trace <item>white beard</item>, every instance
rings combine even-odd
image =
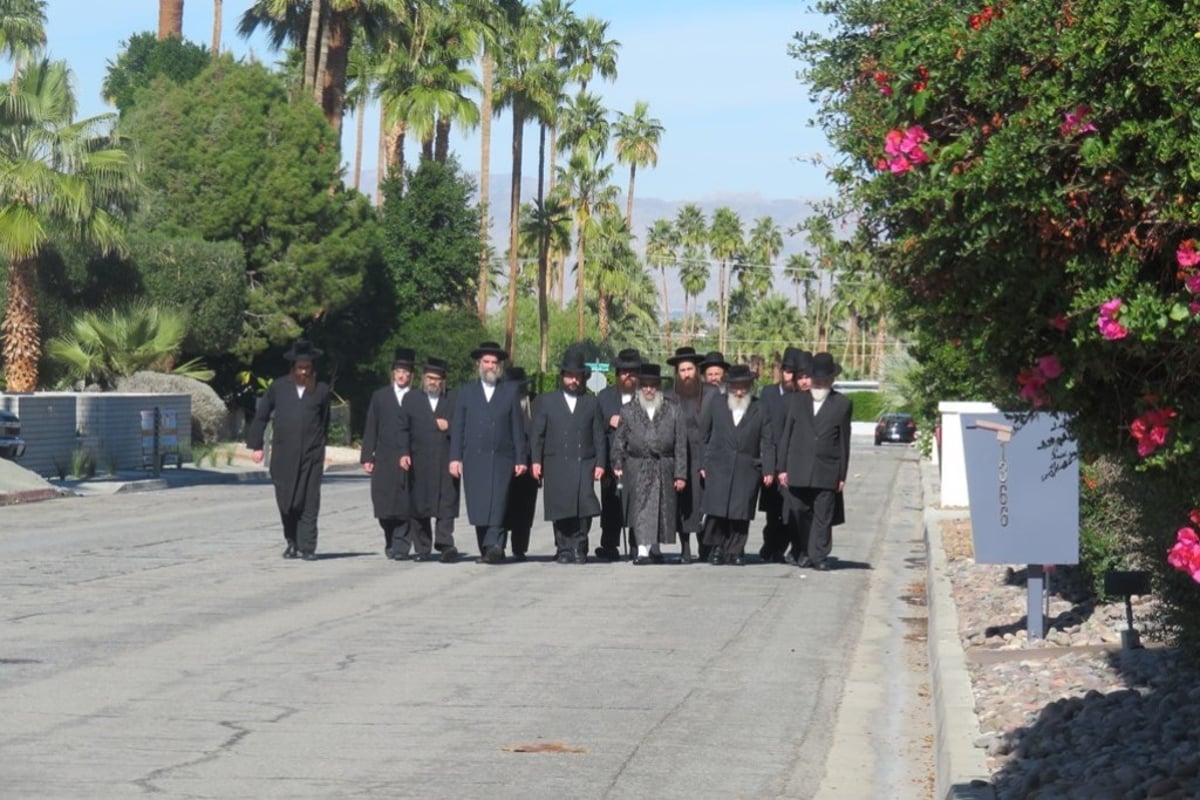
[[[731,412],[739,411],[744,412],[749,408],[752,397],[748,394],[738,397],[729,393],[726,397],[727,406]]]
[[[643,409],[648,413],[653,412],[656,414],[663,404],[663,397],[661,393],[656,393],[652,399],[647,399],[644,394],[639,393],[637,397],[638,402]]]
[[[823,402],[828,396],[831,390],[828,388],[812,388],[810,392],[814,401],[817,402]]]
[[[480,380],[490,386],[495,386],[498,379],[498,370],[487,370],[483,368],[479,368],[479,374]]]

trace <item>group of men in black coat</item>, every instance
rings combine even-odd
[[[462,490],[483,563],[502,563],[510,533],[514,558],[524,560],[538,487],[542,486],[545,518],[552,523],[558,563],[586,563],[591,518],[602,517],[598,559],[619,560],[622,530],[627,530],[634,564],[664,561],[659,545],[680,539],[682,563],[694,561],[690,537],[696,534],[698,556],[713,563],[743,564],[750,523],[758,509],[766,513],[762,559],[827,569],[832,527],[845,517],[841,499],[849,461],[851,401],[831,388],[840,369],[829,354],[787,348],[780,362],[780,381],[752,396],[756,374],[746,365],[729,365],[718,352],[703,356],[684,346],[666,361],[675,369],[674,386],[662,393],[660,367],[642,362],[637,350],[622,350],[615,361],[616,383],[592,397],[584,387],[591,372],[578,354],[567,354],[559,368],[559,387],[530,401],[527,380],[518,368],[500,369],[508,354],[495,342],[485,342],[472,352],[479,374],[453,394],[445,393],[445,361],[430,356],[423,366],[422,388],[414,390],[415,352],[407,347],[396,350],[390,383],[373,394],[368,410],[360,461],[371,478],[371,504],[385,536],[385,554],[391,559],[424,561],[435,547],[444,562],[457,559],[452,531]],[[271,469],[287,545],[284,557],[314,559],[320,482],[329,412],[329,389],[314,379],[313,362],[321,352],[302,339],[285,356],[294,368],[265,392],[247,439],[260,460],[266,423],[273,419],[275,452]]]

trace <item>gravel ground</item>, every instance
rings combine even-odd
[[[969,521],[943,522],[948,571],[959,616],[960,637],[969,666],[981,733],[976,745],[986,750],[998,798],[1109,800],[1140,798],[1200,798],[1200,673],[1174,650],[1163,646],[1150,622],[1154,598],[1134,598],[1134,621],[1146,649],[1121,650],[1121,631],[1126,627],[1124,602],[1093,604],[1071,571],[1055,571],[1050,578],[1052,596],[1046,618],[1050,629],[1045,639],[1028,642],[1025,629],[1026,594],[1023,572],[1000,566],[973,563]]]

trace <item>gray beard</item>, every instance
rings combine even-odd
[[[652,411],[656,413],[663,406],[663,397],[661,393],[656,393],[653,399],[649,400],[642,394],[639,393],[637,399],[642,409],[648,413]]]
[[[435,400],[439,399],[441,395],[441,391],[437,391],[425,390],[428,397]]]
[[[727,406],[731,412],[738,411],[745,412],[749,407],[752,399],[749,394],[739,397],[729,393],[726,397]]]
[[[483,368],[479,368],[479,374],[480,380],[484,383],[492,386],[496,385],[498,378],[498,370],[487,370]]]

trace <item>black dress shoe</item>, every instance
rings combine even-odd
[[[282,555],[283,558],[288,559],[293,559],[297,558],[299,554],[294,543],[289,543]]]
[[[503,551],[499,548],[494,547],[492,548],[488,548],[480,558],[481,563],[494,565],[503,563],[504,559]]]
[[[656,564],[664,564],[666,560],[665,556],[661,553],[655,553],[651,552],[650,557],[651,561]]]
[[[713,548],[709,554],[709,563],[713,565],[719,565],[724,562],[724,558],[721,552],[718,548]]]
[[[392,560],[401,561],[409,559],[409,554],[397,551],[393,551],[390,557]]]
[[[441,563],[453,563],[457,560],[459,553],[455,547],[451,546],[442,551],[440,558]]]
[[[631,563],[635,565],[644,565],[648,564],[655,563],[650,556],[637,556],[633,558]]]
[[[570,553],[564,551],[559,553],[558,553],[554,561],[559,564],[568,564],[572,562],[572,557]]]
[[[727,558],[726,563],[730,565],[739,566],[743,566],[745,563],[744,556],[741,554],[737,554]]]
[[[686,552],[681,554],[680,559],[680,564],[689,564],[693,563],[693,557],[690,552]]]
[[[823,559],[819,561],[812,565],[815,570],[822,571],[828,571],[833,567],[829,559]]]
[[[793,553],[788,553],[783,556],[783,563],[793,566],[801,566],[800,562],[796,558]]]
[[[513,560],[516,562],[525,562],[527,559],[527,555],[523,552],[519,553],[515,552],[513,554]],[[501,552],[501,560],[503,560],[503,555]]]
[[[427,561],[431,558],[428,554],[420,553],[415,553],[411,556],[410,560],[416,562],[423,562]]]
[[[303,551],[300,555],[300,559],[307,561],[313,561],[317,560],[317,556],[314,551]]]
[[[613,562],[622,559],[619,551],[615,549],[601,547],[597,547],[594,552],[595,556],[600,560]]]
[[[583,565],[587,563],[587,554],[585,549],[583,549],[576,551],[573,559],[574,563],[579,565]]]
[[[796,566],[800,568],[813,568],[814,566],[813,562],[806,556],[802,556],[799,560],[796,561]]]

